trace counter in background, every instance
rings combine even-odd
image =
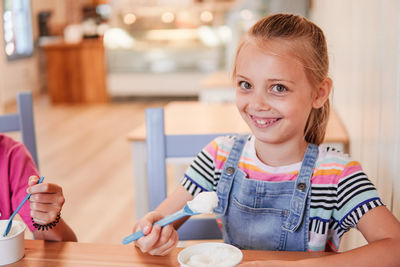
[[[104,55],[104,46],[101,38],[97,39],[85,39],[78,43],[67,43],[62,40],[41,45],[45,53],[47,68],[47,87],[52,103],[88,103],[107,102],[109,98],[106,87],[106,73]]]

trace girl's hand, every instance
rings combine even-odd
[[[153,223],[163,218],[163,217],[160,213],[153,211],[144,216],[141,220],[136,223],[133,228],[134,232],[141,230],[146,235],[133,243],[144,253],[148,253],[151,255],[158,255],[163,256],[168,254],[177,246],[178,240],[178,235],[175,229],[171,224],[161,228],[159,224],[153,227]]]
[[[49,183],[45,183],[37,184],[39,177],[35,176],[31,176],[29,179],[27,193],[31,193],[30,201],[31,215],[35,222],[42,225],[45,225],[54,221],[55,221],[57,216],[60,212],[65,201],[62,191],[61,187],[55,184]]]

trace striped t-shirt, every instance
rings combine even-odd
[[[356,227],[359,220],[367,211],[375,207],[383,205],[374,186],[369,180],[358,162],[351,160],[349,156],[327,146],[320,145],[318,157],[311,181],[311,193],[309,233],[309,239],[308,243],[310,251],[338,250],[342,235],[352,227]],[[225,163],[231,150],[236,137],[232,136],[226,136],[217,138],[207,145],[197,156],[189,167],[180,183],[194,196],[203,191],[215,191]],[[296,181],[302,163],[300,162],[286,166],[274,167],[268,166],[261,162],[256,155],[254,143],[254,136],[250,136],[245,145],[239,163],[239,168],[246,173],[247,178],[268,181]]]

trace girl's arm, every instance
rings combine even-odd
[[[194,198],[182,185],[178,185],[178,187],[153,211],[147,214],[146,214],[145,218],[149,214],[157,214],[157,219],[153,219],[149,220],[150,219],[143,220],[143,219],[139,221],[135,224],[134,228],[135,232],[138,225],[140,230],[145,230],[144,233],[148,231],[151,232],[152,224],[158,220],[163,218],[168,215],[172,214],[184,207],[186,203]],[[176,230],[189,218],[185,217],[176,221],[172,224]]]
[[[59,222],[56,225],[56,226],[51,229],[43,231],[37,230],[33,232],[34,239],[44,240],[59,241],[77,241],[77,238],[75,234],[71,228],[67,225],[65,221],[61,218]]]
[[[155,210],[156,211],[163,215],[163,217],[164,217],[173,213],[181,209],[185,206],[187,202],[193,200],[194,197],[181,185],[179,185],[172,194],[163,201]],[[188,218],[189,217],[185,217],[173,223],[175,229],[178,229]]]
[[[39,177],[35,176],[31,176],[29,179],[29,187],[27,191],[32,194],[30,200],[31,215],[34,221],[39,224],[44,225],[55,221],[62,208],[65,201],[62,191],[62,189],[59,185],[48,183],[37,184]],[[50,229],[46,230],[37,230],[32,233],[35,239],[49,240],[54,241],[77,241],[77,238],[75,234],[62,218],[57,224]]]
[[[178,235],[176,231],[183,222],[187,220],[187,218],[183,218],[170,225],[168,225],[162,228],[158,225],[153,227],[152,224],[166,216],[179,210],[185,206],[186,202],[193,199],[193,197],[183,186],[179,185],[172,194],[171,194],[153,211],[148,213],[134,225],[133,230],[135,232],[141,229],[146,236],[145,236],[134,242],[134,243],[142,252],[151,254],[152,255],[166,255],[174,248],[175,248],[178,242]]]
[[[364,214],[358,222],[357,227],[368,242],[368,244],[358,248],[334,255],[318,259],[304,261],[305,266],[317,265],[322,263],[326,266],[336,266],[339,264],[343,266],[400,266],[400,223],[385,206],[381,206],[373,209]]]
[[[323,267],[338,266],[344,267],[347,266],[361,266],[365,267],[372,266],[400,266],[400,223],[385,206],[379,206],[369,211],[361,217],[357,225],[358,228],[369,243],[364,246],[344,252],[325,257],[308,259],[290,262],[277,261],[263,262],[250,262],[240,266],[310,266],[325,266]]]

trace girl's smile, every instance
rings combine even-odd
[[[254,115],[249,114],[250,117],[253,121],[256,127],[261,128],[265,128],[270,127],[277,124],[281,118],[275,118],[261,117]]]

